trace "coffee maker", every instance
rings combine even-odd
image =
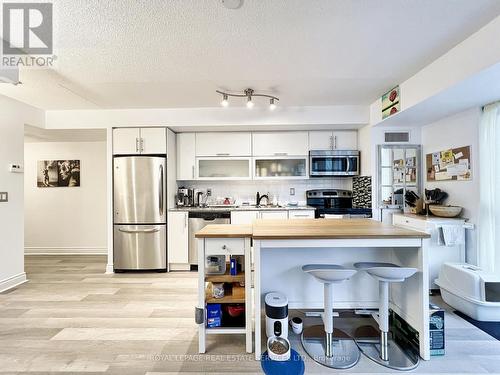
[[[193,195],[194,195],[193,189],[191,189],[183,187],[179,187],[178,190],[176,197],[176,205],[179,207],[188,207],[193,206],[194,199]]]

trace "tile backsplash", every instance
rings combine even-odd
[[[232,197],[239,203],[248,201],[250,204],[254,204],[256,193],[265,194],[269,193],[271,201],[275,195],[278,201],[282,204],[292,201],[296,201],[302,204],[306,204],[306,191],[314,189],[341,189],[352,190],[352,178],[323,178],[303,180],[263,180],[241,181],[178,181],[178,187],[182,186],[197,189],[204,191],[208,189],[212,189],[212,194],[208,202],[214,202],[218,198]],[[289,195],[292,187],[295,191],[295,195]]]

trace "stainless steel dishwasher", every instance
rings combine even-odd
[[[216,212],[211,211],[209,212],[191,211],[193,212],[189,212],[189,226],[188,231],[189,241],[188,258],[190,264],[198,264],[198,251],[197,240],[195,237],[195,233],[200,230],[207,225],[212,224],[230,224],[230,211]]]

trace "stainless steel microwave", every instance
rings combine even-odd
[[[314,150],[309,152],[310,170],[310,177],[353,176],[359,175],[360,159],[360,152],[356,150]]]

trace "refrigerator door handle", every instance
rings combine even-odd
[[[164,210],[164,178],[163,165],[160,165],[159,187],[159,210],[160,216],[163,216]]]
[[[125,233],[155,233],[160,231],[160,228],[156,227],[155,228],[143,229],[130,229],[118,228],[119,231]]]

